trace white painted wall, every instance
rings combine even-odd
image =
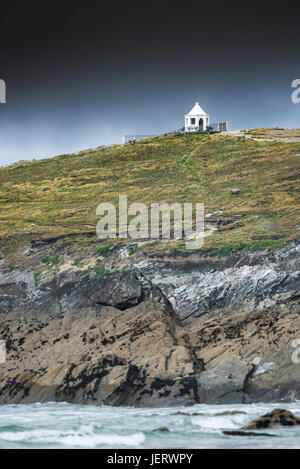
[[[203,115],[197,115],[185,117],[185,132],[191,132],[200,130],[199,127],[199,123],[202,118],[203,120],[203,130],[206,130],[209,125],[210,121],[209,115],[205,114]],[[192,124],[192,119],[194,119],[195,124]]]
[[[204,111],[198,106],[198,102],[196,104],[192,110],[186,115],[185,116],[185,132],[194,132],[200,130],[206,130],[210,123],[210,119],[209,115],[204,112],[199,112],[193,113],[194,110]],[[199,124],[200,120],[203,119],[203,127],[201,123],[199,127]]]

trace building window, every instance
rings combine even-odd
[[[195,118],[191,118],[191,125],[195,125]]]

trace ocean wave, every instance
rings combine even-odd
[[[283,403],[226,405],[220,406],[214,405],[210,406],[202,404],[190,407],[142,409],[117,407],[96,407],[57,403],[55,404],[33,404],[9,406],[0,406],[0,448],[91,448],[143,448],[151,446],[161,448],[224,448],[281,447],[299,448],[300,427],[291,428],[273,429],[271,433],[276,434],[278,438],[261,437],[257,438],[250,438],[224,435],[222,430],[235,430],[276,407],[280,407]],[[284,406],[299,416],[300,413],[300,402],[290,404]],[[151,431],[166,426],[170,431],[164,433]]]
[[[196,417],[192,417],[192,424],[199,426],[204,430],[208,430],[233,429],[239,428],[246,420],[244,415],[237,415],[233,416],[216,416]]]
[[[58,446],[94,448],[102,445],[109,446],[138,446],[144,442],[146,436],[142,433],[134,433],[130,435],[102,434],[93,434],[90,432],[85,432],[81,430],[64,432],[53,430],[44,430],[28,430],[20,432],[2,432],[0,435],[0,441],[14,442],[25,445],[58,445]]]

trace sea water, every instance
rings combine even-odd
[[[223,430],[236,430],[256,418],[276,408],[284,408],[300,416],[300,401],[287,404],[278,403],[264,404],[212,405],[196,405],[189,407],[155,408],[139,408],[81,405],[59,403],[6,405],[0,406],[0,448],[91,448],[130,449],[154,448],[165,449],[183,448],[187,449],[204,448],[300,448],[300,427],[269,429],[263,431],[276,436],[229,436],[224,434]],[[216,415],[225,411],[241,411],[233,415]],[[167,427],[170,432],[155,432],[151,431],[161,427]],[[201,415],[171,415],[179,411],[192,414],[196,413]]]

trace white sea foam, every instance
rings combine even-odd
[[[56,445],[60,445],[70,447],[81,447],[92,448],[103,445],[108,446],[137,446],[144,442],[145,438],[144,433],[136,433],[129,435],[99,434],[81,431],[72,431],[64,433],[56,430],[29,430],[21,432],[4,432],[0,433],[0,440],[5,440],[10,442],[27,443],[39,445],[41,444]]]
[[[89,436],[72,435],[62,438],[62,444],[69,446],[88,447],[107,446],[115,447],[126,446],[133,447],[141,445],[145,440],[145,435],[142,433],[136,433],[126,436],[105,434]]]
[[[192,423],[201,427],[204,429],[235,429],[241,427],[247,420],[247,416],[240,414],[229,416],[214,415],[210,416],[202,417],[201,416],[192,418]]]

